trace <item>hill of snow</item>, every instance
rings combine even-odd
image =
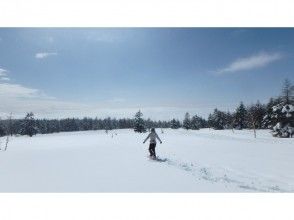
[[[148,159],[148,144],[143,145],[143,141],[147,134],[139,134],[127,129],[111,131],[107,134],[103,131],[76,132],[38,135],[31,138],[26,136],[14,137],[10,140],[7,151],[0,152],[0,192],[7,192],[294,192],[294,165],[293,161],[294,151],[293,139],[284,139],[274,138],[270,135],[268,130],[257,131],[257,138],[255,139],[252,131],[246,130],[232,132],[231,130],[218,131],[206,129],[195,131],[164,129],[163,135],[158,128],[157,132],[164,144],[158,144],[156,148],[158,156],[166,161],[162,163]]]

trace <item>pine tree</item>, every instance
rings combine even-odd
[[[6,134],[6,132],[3,124],[0,122],[0,137],[7,135]]]
[[[181,127],[180,122],[178,120],[174,119],[172,119],[170,123],[172,129],[177,129]]]
[[[228,129],[233,129],[233,125],[234,117],[229,111],[223,114],[226,114],[224,115],[225,117],[225,128]]]
[[[37,134],[36,123],[34,118],[34,114],[31,112],[29,113],[27,113],[26,117],[25,117],[22,125],[21,134],[23,135],[27,135],[31,137],[36,134]]]
[[[267,113],[264,118],[263,123],[263,125],[267,126],[267,127],[272,129],[272,132],[273,136],[278,137],[286,137],[284,138],[292,137],[294,133],[294,116],[293,93],[293,87],[288,79],[284,83],[281,96],[277,99],[271,99],[270,103],[268,105]]]
[[[294,104],[293,101],[294,103],[294,85],[291,84],[290,80],[286,79],[284,82],[282,92],[281,99],[282,97],[283,104]]]
[[[249,116],[253,116],[255,123],[255,127],[256,129],[260,129],[264,126],[262,125],[263,119],[266,113],[266,109],[265,105],[261,104],[258,100],[256,104],[251,106],[251,110],[250,107],[248,111]],[[252,120],[251,121],[252,123]]]
[[[191,125],[190,114],[187,112],[185,115],[185,117],[183,121],[183,128],[188,129],[186,130],[191,129]]]
[[[213,115],[210,113],[208,117],[207,124],[209,128],[213,128]]]
[[[196,115],[192,117],[191,122],[191,129],[196,130],[200,130],[198,129],[202,128],[206,127],[206,121],[202,118]]]
[[[244,102],[241,102],[237,109],[236,109],[234,121],[234,127],[241,130],[241,129],[246,128],[246,125],[247,111],[243,103]]]
[[[143,119],[142,118],[143,115],[140,110],[135,114],[135,120],[134,118],[135,122],[134,127],[134,131],[137,132],[141,133],[146,132],[145,124]]]
[[[270,99],[267,105],[266,106],[266,110],[264,118],[263,116],[262,124],[262,128],[271,129],[275,126],[277,122],[275,117],[273,115],[273,107],[278,104],[280,103],[280,99],[278,99],[270,98]]]
[[[215,109],[213,113],[209,117],[209,124],[211,128],[212,126],[212,128],[217,130],[221,130],[226,128],[226,113],[222,112],[217,109]]]

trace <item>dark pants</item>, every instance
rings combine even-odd
[[[150,143],[149,147],[150,157],[156,157],[156,153],[155,150],[156,144],[154,143]]]

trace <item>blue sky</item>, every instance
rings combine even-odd
[[[181,119],[186,111],[206,117],[216,107],[223,110],[232,110],[243,100],[247,105],[257,101],[266,102],[270,97],[279,95],[282,83],[286,77],[294,82],[294,29],[271,29],[193,28],[189,29],[179,28],[175,29],[165,28],[144,29],[136,28],[109,29],[105,28],[79,29],[61,28],[57,29],[27,28],[18,28],[12,29],[0,28],[0,116],[5,117],[10,111],[17,117],[23,117],[27,111],[33,111],[37,117],[45,117],[49,118],[94,116],[101,117],[132,117],[137,110],[141,109],[146,116],[155,119],[170,119],[174,117]]]

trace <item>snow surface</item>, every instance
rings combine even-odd
[[[167,160],[163,163],[148,159],[148,144],[143,145],[143,141],[147,134],[139,134],[127,129],[111,131],[107,134],[103,131],[76,132],[38,135],[31,138],[26,136],[14,137],[10,140],[7,151],[0,151],[0,192],[7,192],[294,192],[294,165],[293,161],[294,151],[293,139],[273,138],[268,130],[257,131],[257,138],[255,139],[252,131],[247,130],[235,131],[228,130],[220,131],[205,129],[194,131],[164,129],[164,134],[157,130],[158,134],[164,143],[156,147],[159,157]]]

